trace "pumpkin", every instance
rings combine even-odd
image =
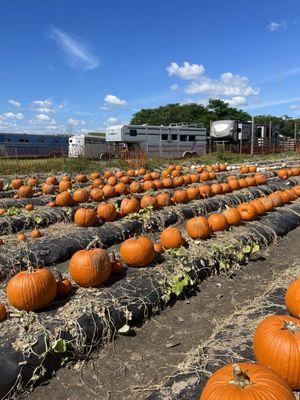
[[[300,196],[300,185],[296,185],[298,186],[294,186],[293,189],[298,197]]]
[[[43,183],[41,187],[42,191],[42,193],[47,195],[52,194],[54,193],[56,189],[55,185],[51,184]]]
[[[174,178],[179,176],[180,175],[180,171],[179,171],[175,169],[175,171],[174,169],[171,173],[171,176]]]
[[[25,204],[25,210],[28,211],[32,211],[34,208],[35,207],[31,204],[27,204],[26,206]]]
[[[230,175],[226,178],[228,183],[229,181],[233,180],[237,180],[237,179],[234,175]]]
[[[99,187],[102,183],[103,185],[103,180],[99,178],[97,179],[96,179],[92,182],[92,186],[95,188]]]
[[[87,182],[88,180],[86,176],[87,175],[81,174],[77,175],[75,178],[76,182],[83,183]]]
[[[19,233],[17,236],[17,240],[20,241],[25,241],[26,239],[26,237],[24,233]]]
[[[129,177],[133,177],[135,174],[134,170],[130,169],[132,170],[128,170],[127,173],[127,174]]]
[[[160,173],[155,171],[153,172],[151,172],[150,175],[152,180],[156,180],[160,178]]]
[[[144,175],[143,178],[144,181],[148,181],[152,179],[151,176],[151,175],[152,174],[148,173]]]
[[[64,181],[71,181],[71,177],[66,175],[65,175],[63,176],[62,176],[61,180]]]
[[[197,187],[189,187],[188,189],[187,187],[186,193],[189,201],[191,201],[197,199],[200,195],[199,191]]]
[[[27,185],[34,187],[38,186],[38,179],[36,178],[29,178],[27,181]]]
[[[123,176],[125,172],[121,170],[119,172],[118,170],[115,174],[116,178],[118,178],[118,179],[122,177]]]
[[[203,181],[207,181],[211,178],[210,177],[208,172],[202,172],[200,175],[200,180]]]
[[[208,380],[203,390],[199,400],[266,400],[296,400],[291,390],[285,382],[271,370],[258,364],[246,363],[237,363],[239,364],[228,365],[216,371]]]
[[[272,211],[273,211],[273,210],[275,206],[274,202],[271,198],[267,197],[266,198],[262,198],[260,199],[265,208],[267,212]]]
[[[125,184],[129,184],[131,181],[130,177],[126,175],[125,175],[120,178],[120,182]]]
[[[255,331],[253,338],[253,346],[255,358],[260,364],[270,368],[286,382],[292,389],[296,390],[300,389],[300,320],[290,316],[274,315],[266,318],[260,322]]]
[[[250,167],[249,165],[249,172],[256,172],[257,171],[257,167],[255,165],[251,165]]]
[[[163,184],[161,180],[154,180],[153,182],[155,186],[156,189],[161,189],[163,188]]]
[[[244,174],[249,173],[249,167],[245,165],[242,165],[240,171],[243,175]]]
[[[171,198],[169,194],[167,193],[159,193],[156,198],[157,200],[158,207],[163,207],[172,205],[171,204]]]
[[[242,179],[244,178],[238,180],[238,181],[240,189],[241,188],[246,188],[248,187],[248,183],[247,183],[246,179]]]
[[[26,271],[22,271],[18,273],[12,278],[8,282],[6,290],[9,303],[16,308],[20,310],[31,311],[37,310],[49,305],[56,295],[57,287],[55,278],[51,271],[45,268],[38,269],[34,270],[30,268]]]
[[[112,186],[115,186],[117,183],[118,182],[116,177],[114,176],[112,176],[107,179],[107,183]]]
[[[278,171],[278,177],[282,179],[287,179],[288,177],[288,171],[286,169],[282,169]]]
[[[87,190],[83,188],[82,189],[78,189],[74,191],[73,196],[73,201],[77,203],[85,203],[87,202],[89,198],[89,194]]]
[[[211,234],[211,229],[209,224],[206,218],[201,216],[199,217],[195,217],[188,220],[186,224],[186,230],[189,236],[193,239],[204,239],[208,238]]]
[[[66,297],[71,291],[73,287],[72,283],[69,279],[63,278],[61,273],[59,273],[59,276],[57,282],[57,291],[56,296],[59,297]]]
[[[172,188],[173,186],[173,180],[170,178],[164,178],[162,179],[163,187],[166,188]]]
[[[222,191],[222,186],[220,184],[216,183],[217,184],[213,184],[212,183],[211,188],[213,195],[215,195],[222,194],[223,190]]]
[[[115,196],[116,194],[115,190],[113,186],[106,184],[108,185],[103,186],[102,190],[105,198],[110,198]]]
[[[98,202],[102,200],[104,196],[104,195],[102,190],[98,188],[93,188],[90,193],[91,198],[95,201]]]
[[[170,164],[168,168],[169,171],[171,172],[175,169],[175,165],[174,164]]]
[[[275,207],[279,207],[282,206],[282,200],[280,194],[277,192],[275,192],[268,195],[268,199],[269,197],[274,203]]]
[[[74,217],[74,221],[76,225],[83,227],[89,227],[94,225],[96,221],[96,214],[94,210],[89,208],[80,208],[76,210]]]
[[[261,173],[257,173],[259,174],[255,174],[254,178],[255,178],[257,185],[263,185],[267,182],[267,178],[266,175],[265,175]]]
[[[215,172],[209,172],[209,179],[212,180],[216,179],[217,176]]]
[[[107,222],[116,220],[117,215],[117,211],[115,205],[112,203],[104,203],[104,202],[100,204],[99,205],[97,209],[97,215],[100,220],[103,220]]]
[[[142,192],[142,188],[141,184],[140,184],[137,182],[133,182],[129,185],[129,189],[131,193],[138,193]]]
[[[144,182],[143,186],[143,190],[146,191],[154,189],[156,189],[156,186],[154,182],[149,180],[149,181]]]
[[[59,206],[63,207],[70,206],[73,204],[73,199],[71,195],[68,191],[66,191],[61,193],[56,196],[55,201],[56,205]]]
[[[228,181],[228,185],[230,186],[231,190],[238,190],[240,187],[239,181],[236,179],[232,179]]]
[[[161,232],[160,237],[160,241],[164,249],[168,249],[181,247],[184,243],[184,240],[178,228],[174,227],[168,227]]]
[[[291,169],[289,169],[287,170],[288,176],[289,177],[293,175],[293,174]]]
[[[224,214],[216,213],[214,213],[208,216],[208,222],[213,232],[222,231],[226,230],[229,226],[229,224]]]
[[[70,190],[72,189],[72,185],[71,181],[63,180],[59,183],[59,192],[63,192],[64,191]]]
[[[11,188],[15,190],[18,190],[23,184],[23,180],[19,178],[15,178],[17,179],[13,179],[11,183]]]
[[[174,168],[178,171],[182,171],[182,166],[180,165],[178,165]]]
[[[152,262],[156,256],[156,254],[153,243],[149,238],[144,236],[139,236],[141,237],[136,237],[130,238],[126,240],[121,244],[120,249],[120,254],[121,260],[129,266],[134,267],[141,267],[146,266]]]
[[[101,175],[97,172],[92,172],[94,173],[91,173],[89,178],[91,179],[89,180],[94,180],[99,178],[100,176]]]
[[[177,203],[187,203],[189,200],[187,193],[185,190],[176,190],[173,194],[174,202]]]
[[[58,185],[58,182],[56,177],[54,176],[49,176],[45,181],[46,184],[51,185]]]
[[[0,303],[0,322],[4,321],[7,317],[7,311],[5,305],[2,303]]]
[[[57,205],[55,201],[50,201],[47,205],[50,207],[56,207]]]
[[[42,236],[42,234],[40,230],[38,229],[34,229],[31,233],[31,237],[35,239],[36,238],[38,238]]]
[[[253,200],[249,203],[252,204],[256,209],[258,217],[259,216],[265,215],[267,211],[261,199],[257,199]]]
[[[164,250],[161,243],[160,242],[156,242],[155,244],[154,242],[154,249],[156,253],[161,254],[165,251]]]
[[[24,185],[20,187],[18,191],[18,196],[19,194],[20,198],[31,198],[33,195],[33,191],[31,186],[26,186]]]
[[[201,166],[198,166],[196,169],[197,173],[201,174],[204,170],[205,169]]]
[[[140,207],[143,209],[149,206],[153,206],[151,207],[155,208],[157,207],[157,200],[155,196],[149,195],[144,195],[141,199],[140,203]]]
[[[0,216],[2,216],[6,214],[6,209],[2,208],[0,208]]]
[[[129,214],[132,213],[138,212],[140,209],[140,205],[139,201],[135,198],[133,197],[131,198],[124,198],[121,203],[120,206],[120,214],[124,216]]]
[[[186,183],[185,182],[182,176],[177,176],[179,177],[175,177],[173,180],[173,184],[178,187],[178,186],[182,186]]]
[[[288,288],[285,297],[285,304],[287,309],[291,315],[297,318],[300,318],[300,279],[296,279],[296,280],[292,282],[290,286]]]
[[[291,197],[289,193],[286,191],[280,191],[278,192],[281,198],[283,204],[286,204],[290,202],[291,201]]]
[[[295,176],[300,175],[300,168],[299,167],[295,167],[291,169],[292,175]]]
[[[257,216],[257,210],[255,206],[251,204],[244,203],[237,206],[237,209],[240,213],[242,221],[247,221],[254,220]]]
[[[141,168],[138,170],[138,174],[141,175],[147,174],[146,173],[146,169],[145,168]]]
[[[191,181],[192,183],[196,183],[199,182],[199,181],[200,178],[198,174],[192,174],[190,175]]]
[[[292,189],[286,189],[285,192],[287,192],[290,196],[290,201],[293,201],[297,199],[297,196],[294,190]]]
[[[230,226],[231,225],[238,226],[241,222],[241,217],[240,213],[237,208],[227,208],[223,213],[225,216]]]
[[[91,250],[81,250],[76,252],[72,257],[70,261],[69,267],[69,271],[72,278],[79,286],[86,287],[96,287],[108,281],[110,277],[111,273],[111,262],[108,254],[106,250],[102,249],[95,249]]]
[[[113,175],[112,171],[108,170],[109,171],[105,171],[104,174],[104,178],[108,179],[110,177]]]
[[[249,187],[250,186],[256,186],[257,182],[256,184],[256,180],[255,177],[246,177],[245,179]]]
[[[123,267],[122,263],[120,259],[114,257],[114,258],[111,263],[112,271],[111,269],[112,274],[119,274],[123,271]]]
[[[212,192],[211,186],[207,185],[202,185],[198,187],[199,192],[201,196],[201,197],[206,198],[212,196],[213,193]]]
[[[190,175],[183,175],[182,177],[186,185],[187,184],[191,184],[191,179]]]
[[[222,188],[222,192],[224,193],[228,193],[232,191],[232,190],[229,184],[227,183],[222,183],[220,184]]]

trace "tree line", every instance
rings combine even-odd
[[[207,106],[194,103],[184,104],[175,103],[151,109],[143,109],[134,114],[131,120],[131,124],[135,124],[140,125],[144,124],[153,125],[167,125],[177,123],[203,123],[209,133],[209,130],[211,121],[226,119],[234,120],[247,121],[251,121],[251,115],[245,111],[232,107],[227,103],[218,99],[210,99]],[[255,122],[259,124],[269,124],[271,120],[272,125],[278,125],[280,129],[280,133],[286,136],[294,137],[294,127],[296,121],[300,125],[300,119],[294,119],[286,115],[279,117],[271,115],[259,115],[255,117]]]

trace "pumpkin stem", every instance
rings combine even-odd
[[[229,384],[235,385],[243,389],[248,386],[251,385],[250,377],[248,376],[247,372],[242,371],[242,370],[238,364],[233,364],[233,375],[234,379],[231,381],[229,381]]]
[[[299,331],[300,331],[300,327],[298,326],[293,322],[291,321],[287,321],[289,322],[285,322],[283,328],[284,330],[288,330],[290,333],[295,334]]]

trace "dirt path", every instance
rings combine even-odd
[[[93,355],[93,359],[60,370],[51,381],[37,388],[27,398],[31,400],[45,399],[50,400],[54,399],[67,400],[92,399],[115,400],[121,397],[125,400],[143,400],[173,372],[178,364],[183,361],[187,352],[209,337],[218,323],[230,315],[237,307],[263,293],[267,283],[271,282],[274,277],[280,274],[287,268],[300,263],[300,227],[290,233],[276,246],[271,247],[265,260],[261,260],[251,263],[230,277],[220,276],[211,278],[201,286],[198,294],[186,301],[179,301],[171,308],[167,309],[160,315],[154,317],[139,328],[135,328],[135,337],[122,336],[108,346]]]

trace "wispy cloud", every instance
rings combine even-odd
[[[291,98],[274,100],[270,101],[260,102],[262,103],[251,104],[242,108],[250,110],[253,109],[258,109],[270,107],[280,105],[292,103],[300,101],[300,97],[295,97],[297,98]]]
[[[267,27],[267,28],[270,32],[274,32],[280,29],[283,29],[287,27],[285,26],[287,26],[285,21],[283,20],[279,21],[272,21]]]
[[[99,59],[88,50],[88,46],[84,43],[82,39],[65,32],[58,28],[52,27],[50,30],[50,37],[54,39],[64,52],[67,57],[67,62],[73,69],[90,70],[97,68],[99,65]]]

